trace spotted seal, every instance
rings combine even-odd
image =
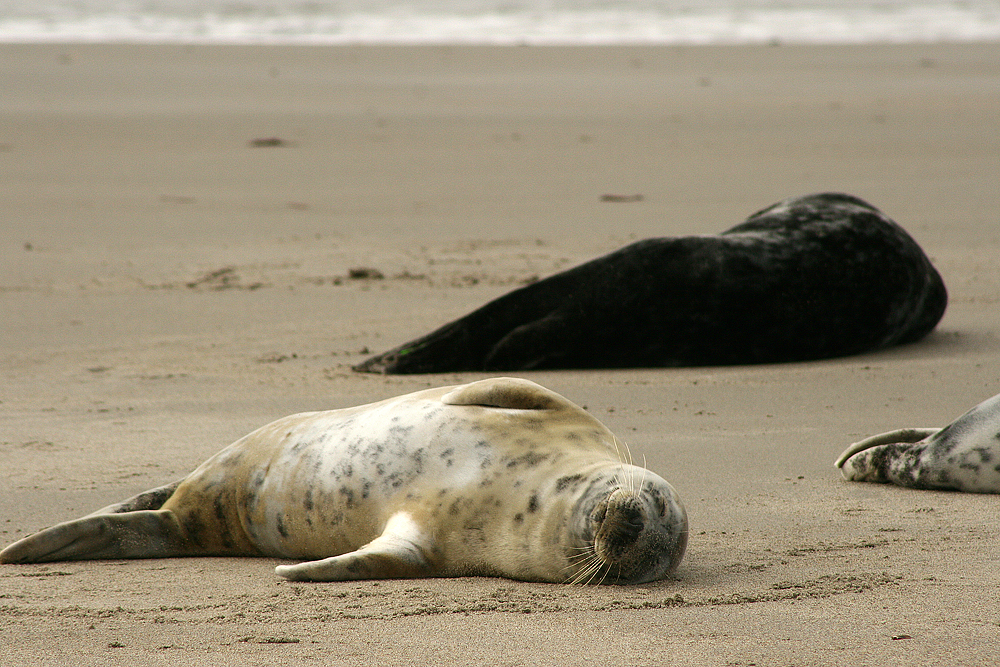
[[[617,440],[603,424],[563,397],[527,380],[495,378],[464,385],[426,390],[359,407],[289,416],[256,430],[215,455],[182,480],[25,538],[0,551],[0,563],[19,563],[85,559],[149,558],[205,555],[268,556],[309,561],[275,568],[278,575],[294,580],[337,581],[359,579],[479,575],[535,581],[633,584],[664,578],[675,570],[685,550],[688,532],[686,513],[673,487],[651,471],[618,460]]]
[[[428,334],[354,366],[359,372],[416,373],[542,369],[727,365],[801,361],[855,354],[918,340],[934,329],[946,309],[947,293],[942,279],[918,245],[900,226],[866,202],[847,194],[825,193],[790,199],[768,207],[720,235],[646,239],[509,293]]]
[[[847,480],[889,483],[919,489],[936,489],[980,493],[1000,493],[1000,394],[985,401],[942,429],[907,428],[873,436],[850,446],[835,463]]]

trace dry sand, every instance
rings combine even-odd
[[[268,559],[196,559],[0,567],[0,665],[445,664],[542,665],[994,665],[1000,636],[1000,536],[996,498],[843,482],[831,463],[845,445],[896,426],[940,426],[1000,389],[1000,271],[1000,47],[992,45],[704,48],[313,48],[134,46],[0,46],[0,356],[0,543],[182,476],[210,454],[255,427],[291,412],[353,405],[433,385],[477,379],[478,374],[388,377],[353,374],[348,365],[457,316],[515,286],[646,236],[719,232],[778,199],[827,189],[867,198],[907,228],[933,259],[951,291],[949,310],[937,331],[921,343],[875,354],[817,363],[739,368],[524,373],[581,404],[630,442],[634,454],[675,484],[688,506],[693,533],[677,579],[639,587],[578,588],[487,579],[399,581],[309,585],[280,581]],[[384,278],[350,278],[351,268],[377,269]],[[603,194],[642,195],[642,201],[604,202]]]

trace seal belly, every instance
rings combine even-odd
[[[258,433],[263,440],[281,440],[266,458],[242,461],[246,466],[237,485],[241,496],[236,505],[242,509],[238,520],[260,553],[293,558],[315,558],[353,551],[379,536],[390,518],[402,507],[434,505],[440,489],[463,490],[478,482],[492,449],[474,435],[463,418],[440,419],[441,403],[425,399],[426,406],[415,406],[412,400],[390,400],[359,414],[352,409],[311,414],[283,431],[280,422],[271,431]],[[403,408],[415,409],[419,419],[402,419]]]

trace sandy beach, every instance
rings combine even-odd
[[[586,407],[681,493],[692,523],[688,553],[674,579],[636,587],[572,587],[480,578],[321,584],[288,583],[274,576],[272,559],[187,559],[0,566],[0,665],[475,665],[993,665],[1000,636],[1000,530],[996,498],[844,482],[832,462],[849,443],[893,428],[942,426],[1000,389],[1000,49],[995,45],[695,47],[296,47],[71,45],[0,45],[0,471],[0,545],[182,476],[211,454],[254,428],[290,413],[360,404],[431,386],[469,381],[482,375],[375,376],[353,373],[349,365],[415,337],[515,287],[643,237],[717,233],[784,197],[833,190],[864,197],[906,228],[931,258],[950,290],[949,309],[934,334],[916,344],[843,360],[755,367],[520,373]]]

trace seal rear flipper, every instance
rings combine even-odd
[[[192,555],[190,545],[174,513],[168,510],[145,510],[132,512],[92,515],[76,520],[59,524],[11,544],[0,553],[0,563],[34,563],[59,561],[144,558],[161,558]]]
[[[95,516],[105,514],[112,514],[145,510],[156,510],[161,508],[164,503],[174,492],[183,480],[178,481],[140,493],[123,501],[111,505],[91,513],[86,516]]]
[[[357,550],[333,557],[291,565],[282,565],[275,568],[276,574],[292,581],[338,581],[401,578],[418,578],[434,576],[432,565],[425,555],[420,543],[421,537],[419,528],[406,513],[398,513],[391,518],[380,536]]]

